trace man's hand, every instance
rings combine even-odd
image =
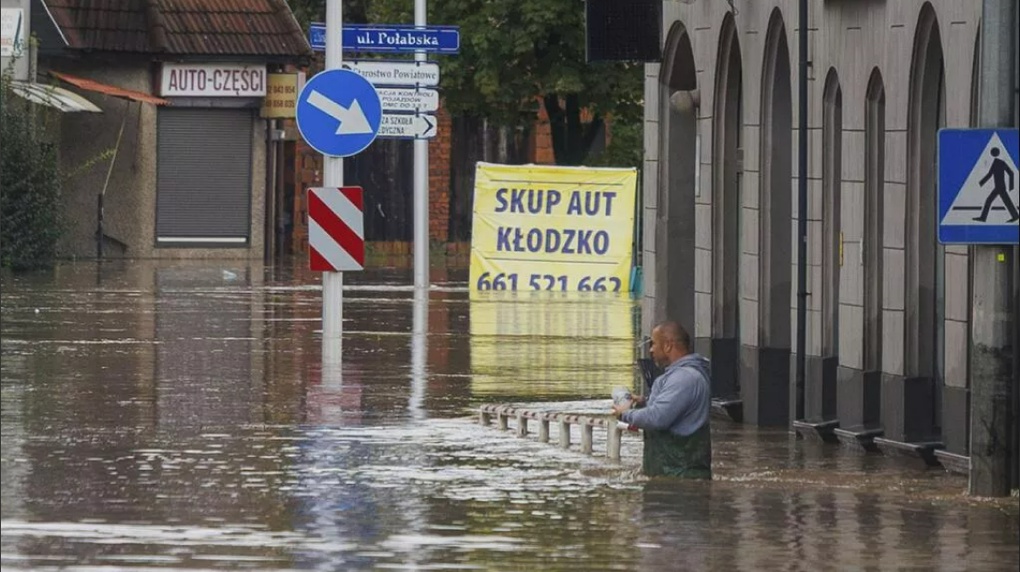
[[[627,404],[619,405],[613,405],[612,407],[614,416],[620,417],[624,413],[629,410],[636,407],[643,407],[646,402],[646,398],[639,396],[634,396]]]

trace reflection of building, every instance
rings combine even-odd
[[[898,444],[941,440],[952,453],[968,454],[970,306],[972,270],[967,247],[941,247],[936,241],[936,136],[939,128],[973,126],[976,114],[976,45],[981,6],[979,1],[812,2],[809,54],[809,246],[808,371],[804,410],[798,413],[791,356],[796,340],[796,182],[797,3],[790,0],[664,3],[664,62],[648,67],[645,184],[646,324],[667,314],[694,325],[700,351],[712,355],[716,397],[742,396],[745,422],[783,426],[799,413],[812,422],[831,420],[858,434],[872,428]],[[674,243],[657,238],[655,220],[682,227]],[[700,170],[700,188],[694,186],[694,171]]]
[[[108,256],[151,257],[209,256],[246,258],[262,256],[267,179],[267,123],[259,118],[269,67],[287,64],[311,54],[305,36],[283,0],[253,0],[241,3],[200,0],[112,0],[108,2],[78,2],[70,0],[35,0],[31,30],[38,38],[39,79],[50,84],[59,72],[64,83],[86,94],[104,113],[65,113],[60,122],[62,168],[68,172],[82,171],[63,187],[70,229],[65,251],[76,256],[92,256],[97,250],[99,212],[103,213],[103,245]],[[158,95],[169,103],[157,106],[144,95]],[[114,164],[104,193],[112,150]]]
[[[201,434],[204,426],[237,427],[263,421],[263,412],[260,407],[263,379],[254,373],[261,369],[262,353],[255,350],[262,344],[262,332],[253,331],[259,323],[250,316],[258,314],[261,295],[252,291],[253,282],[258,284],[260,274],[244,267],[200,267],[190,263],[183,265],[161,265],[154,269],[155,281],[154,288],[159,301],[155,315],[154,327],[155,351],[154,376],[156,383],[157,428],[172,436],[192,436]]]

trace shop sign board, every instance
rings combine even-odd
[[[234,63],[163,63],[160,94],[165,97],[264,97],[267,93],[267,70],[265,65],[257,65]]]

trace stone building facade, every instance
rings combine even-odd
[[[838,431],[840,438],[855,444],[927,453],[940,448],[964,457],[968,451],[970,310],[973,274],[968,247],[939,245],[936,233],[937,132],[941,127],[971,127],[976,123],[980,0],[811,1],[808,35],[809,204],[806,386],[796,388],[797,228],[798,0],[684,0],[663,2],[663,62],[646,65],[644,198],[645,328],[668,315],[690,325],[699,351],[713,357],[713,396],[749,424],[786,425],[797,419]]]

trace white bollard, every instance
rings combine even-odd
[[[571,440],[570,431],[570,425],[568,421],[561,419],[559,422],[559,440],[561,449],[569,449]]]
[[[540,419],[539,434],[539,441],[543,443],[549,443],[550,424],[547,418]]]
[[[607,454],[608,458],[614,461],[619,461],[621,458],[622,430],[616,423],[610,423],[607,428],[607,441]]]
[[[585,422],[581,425],[582,431],[581,452],[588,454],[592,453],[593,431],[593,426]]]

